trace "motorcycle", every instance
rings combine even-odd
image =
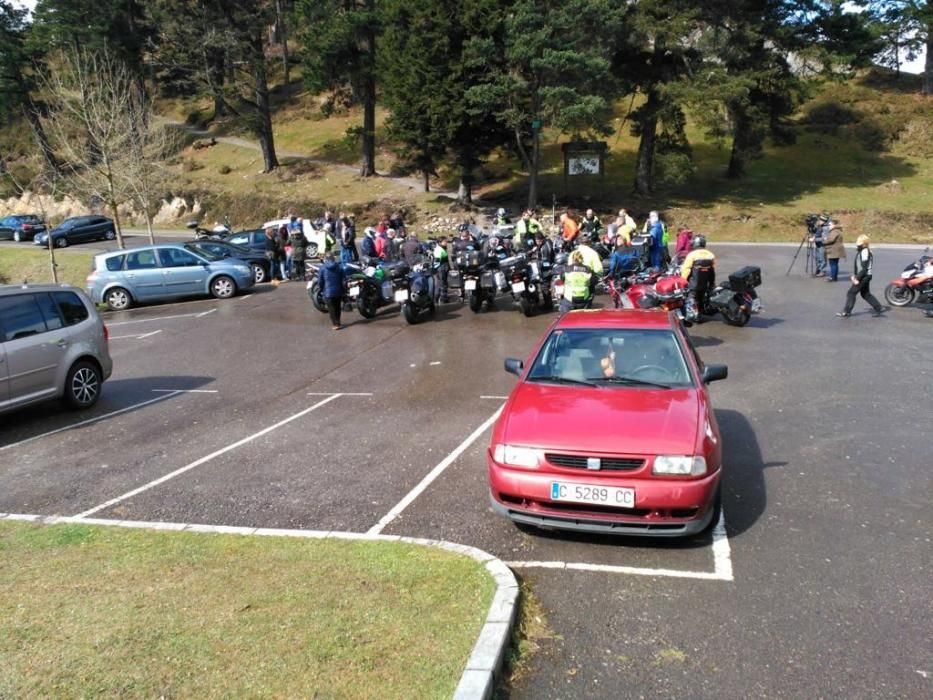
[[[519,253],[499,261],[499,267],[504,283],[504,291],[510,291],[513,299],[519,304],[523,314],[527,317],[533,316],[539,306],[539,295],[541,287],[539,262],[535,261],[529,262],[526,253]]]
[[[690,326],[693,321],[686,310],[689,297],[686,280],[676,274],[666,274],[662,275],[656,271],[648,273],[643,273],[633,276],[631,284],[625,289],[624,294],[628,304],[622,305],[638,309],[651,309],[656,308],[668,312],[674,311],[685,325]]]
[[[196,231],[195,232],[196,239],[219,238],[224,237],[232,233],[232,229],[226,217],[224,223],[215,225],[212,229],[204,229],[197,220],[193,220],[186,223],[186,228]]]
[[[365,318],[370,319],[374,317],[380,308],[397,302],[395,294],[407,287],[407,276],[410,271],[409,265],[402,261],[388,263],[383,263],[378,266],[368,266],[358,273],[350,275],[348,282],[348,294],[351,300],[355,302],[359,313]]]
[[[470,310],[477,314],[485,301],[491,305],[495,298],[497,290],[504,285],[504,275],[498,271],[498,258],[493,257],[487,258],[482,251],[474,250],[465,250],[457,253],[455,257],[455,264],[460,273],[462,298],[468,302]],[[501,285],[497,279],[496,275],[502,275]]]
[[[761,272],[759,267],[747,266],[730,275],[727,282],[718,285],[708,294],[698,299],[696,294],[689,295],[692,303],[688,303],[687,316],[690,320],[698,320],[700,314],[712,316],[720,312],[727,324],[742,327],[748,323],[752,314],[761,312],[761,302],[755,290],[761,283]]]
[[[319,273],[320,265],[315,263],[307,262],[305,268],[305,273],[306,289],[309,297],[315,309],[322,313],[327,313],[328,311],[323,294],[323,288],[318,277]],[[343,269],[347,278],[362,272],[362,267],[355,263],[343,263]],[[350,299],[348,289],[348,285],[345,283],[344,293],[342,301],[342,305],[346,308],[350,303]]]
[[[923,256],[906,267],[899,277],[887,285],[884,291],[885,300],[893,306],[902,307],[907,306],[916,301],[922,303],[933,303],[933,258],[929,254],[930,248],[925,248]]]
[[[433,259],[429,254],[413,264],[410,273],[405,277],[399,279],[398,283],[394,288],[394,299],[401,304],[402,314],[408,324],[414,325],[422,320],[425,316],[434,314],[436,307],[436,293],[435,266]]]

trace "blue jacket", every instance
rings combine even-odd
[[[649,234],[652,239],[651,248],[661,248],[663,244],[663,227],[659,219],[657,223],[649,227]]]
[[[363,237],[360,246],[362,255],[365,257],[377,257],[377,253],[374,240],[371,236],[367,235]]]
[[[344,279],[345,275],[340,262],[336,261],[331,261],[322,266],[320,273],[323,289],[323,295],[325,299],[342,298],[344,291]]]

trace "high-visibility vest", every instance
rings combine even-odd
[[[590,281],[593,273],[585,266],[574,265],[564,272],[564,288],[563,292],[564,298],[571,302],[575,299],[580,299],[587,300],[590,296]]]
[[[442,264],[447,261],[448,257],[448,252],[445,246],[439,244],[435,246],[433,253],[434,258]]]

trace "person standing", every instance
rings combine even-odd
[[[299,227],[290,228],[289,240],[292,250],[292,279],[302,281],[305,277],[305,238]]]
[[[278,259],[279,251],[279,241],[277,232],[274,227],[265,228],[265,256],[269,264],[270,281],[273,286],[278,286],[281,281],[281,272]]]
[[[825,243],[831,223],[829,217],[825,214],[821,214],[818,219],[818,224],[810,241],[814,244],[815,262],[815,269],[813,275],[815,277],[824,275],[827,262],[827,257],[825,249]]]
[[[539,222],[533,217],[533,213],[530,209],[526,209],[517,223],[515,229],[513,236],[513,246],[520,251],[522,245],[530,238],[534,238],[538,232],[542,230]]]
[[[338,238],[340,242],[340,258],[343,263],[355,262],[359,260],[359,256],[356,248],[355,237],[355,216],[351,213],[341,213],[338,223]]]
[[[580,232],[580,225],[577,219],[576,213],[572,208],[568,208],[565,213],[560,216],[560,232],[564,250],[568,251],[572,249]]]
[[[829,273],[825,281],[832,282],[836,282],[838,278],[839,262],[840,259],[846,259],[846,255],[844,245],[842,228],[836,221],[832,221],[829,226],[824,242],[824,250],[826,259],[828,263]]]
[[[648,220],[645,225],[646,233],[650,238],[650,246],[649,250],[650,262],[651,267],[661,268],[663,260],[664,239],[664,227],[657,211],[650,211]]]
[[[575,305],[580,308],[589,308],[592,302],[591,281],[593,277],[593,271],[584,264],[583,256],[578,249],[572,253],[569,264],[565,269],[563,275],[563,297],[560,302],[558,314],[562,315],[571,310]]]
[[[601,222],[592,209],[587,209],[585,215],[580,223],[581,233],[589,234],[591,242],[597,242],[599,239],[602,226]]]
[[[449,299],[448,284],[448,280],[450,267],[449,260],[449,254],[447,248],[448,244],[448,240],[446,236],[441,236],[433,250],[433,256],[434,262],[437,266],[436,271],[436,276],[438,280],[439,294],[440,303],[448,303]]]
[[[323,263],[320,274],[323,287],[323,294],[332,325],[333,330],[341,330],[341,304],[344,291],[344,273],[341,263],[336,260],[333,252],[326,252]]]
[[[845,306],[842,312],[837,312],[836,315],[840,317],[849,317],[855,304],[856,296],[860,295],[873,309],[873,315],[877,317],[882,315],[886,310],[870,292],[870,282],[872,277],[873,257],[870,248],[870,238],[864,234],[859,236],[856,242],[857,248],[854,266],[854,274],[850,277],[851,285],[847,292],[847,296]]]
[[[364,231],[364,235],[360,246],[362,257],[368,261],[369,260],[378,257],[378,252],[376,244],[376,233],[375,229],[371,227],[367,227]]]

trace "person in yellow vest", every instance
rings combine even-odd
[[[589,268],[595,275],[603,275],[603,267],[601,259],[598,253],[590,246],[591,238],[589,234],[581,233],[578,237],[579,244],[576,251],[580,253],[582,257],[582,264]]]
[[[631,237],[635,234],[637,227],[633,218],[628,214],[626,209],[620,209],[618,217],[616,221],[616,235],[624,237],[627,246],[631,244]]]
[[[593,277],[593,271],[583,263],[583,255],[577,250],[572,253],[569,264],[565,269],[563,275],[563,298],[561,299],[559,311],[561,315],[574,308],[588,308],[592,302],[591,281]]]

